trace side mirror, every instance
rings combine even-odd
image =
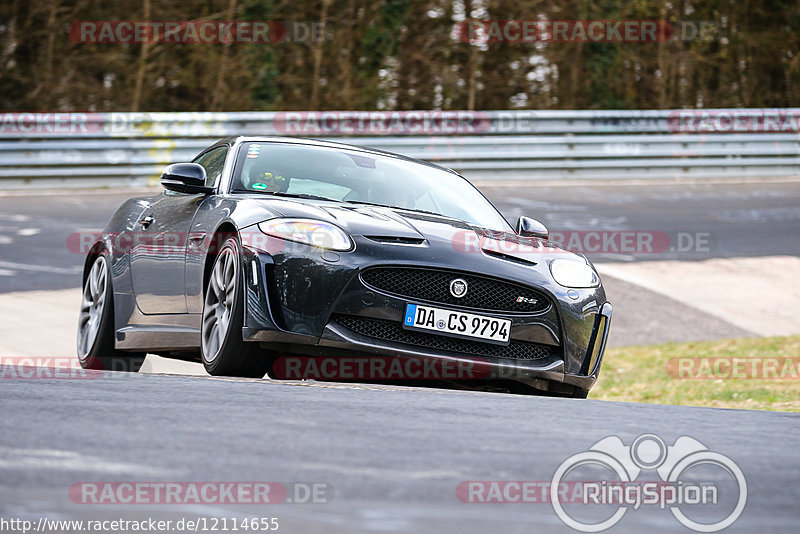
[[[213,188],[205,186],[206,176],[205,170],[201,165],[194,163],[177,163],[166,166],[161,177],[161,185],[166,189],[178,192],[194,194],[200,193],[207,194],[213,192]]]
[[[545,225],[539,221],[528,217],[523,216],[518,219],[516,227],[516,231],[519,236],[526,237],[537,237],[545,240],[549,238],[549,232]]]

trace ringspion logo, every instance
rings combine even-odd
[[[586,451],[571,456],[559,465],[550,480],[480,480],[462,481],[456,488],[456,496],[461,502],[471,504],[497,504],[550,505],[565,524],[579,532],[601,532],[619,523],[627,513],[645,509],[668,510],[682,525],[699,532],[716,532],[733,524],[743,512],[747,498],[747,484],[743,472],[731,458],[711,450],[698,440],[682,435],[670,447],[655,434],[642,434],[627,446],[618,436],[609,436],[597,442]]]
[[[609,436],[597,442],[586,451],[567,458],[555,471],[550,486],[550,502],[558,517],[568,526],[582,532],[598,532],[614,527],[630,510],[638,510],[643,506],[655,505],[662,509],[668,509],[682,525],[699,532],[717,532],[733,524],[742,513],[747,499],[747,484],[743,472],[735,462],[725,455],[712,451],[697,439],[681,435],[670,447],[655,434],[642,434],[627,446],[618,436]],[[567,506],[558,490],[564,482],[578,483],[580,503]],[[655,471],[658,480],[639,481],[639,476],[650,471]]]

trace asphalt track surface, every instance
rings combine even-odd
[[[605,250],[585,253],[596,263],[677,260],[695,261],[710,258],[762,257],[778,255],[800,256],[800,240],[796,236],[800,222],[800,182],[778,183],[756,182],[720,184],[687,183],[630,185],[580,185],[571,187],[543,185],[525,187],[489,186],[481,188],[511,222],[523,214],[539,218],[553,231],[583,239],[594,230],[610,237],[617,232],[642,232],[668,239],[670,245],[650,253],[644,248],[631,254]],[[83,256],[67,244],[71,234],[101,230],[118,206],[133,195],[151,194],[152,192],[99,190],[66,192],[62,194],[0,193],[0,293],[71,288],[79,287]],[[615,305],[615,323],[609,342],[613,346],[751,336],[757,330],[734,326],[722,318],[704,313],[667,295],[657,293],[619,278],[603,276],[609,298]],[[700,235],[705,245],[680,251],[693,237]]]
[[[561,462],[607,436],[616,435],[628,446],[639,434],[655,433],[669,444],[685,434],[735,461],[747,479],[748,493],[746,509],[728,532],[795,532],[799,519],[800,415],[543,398],[447,390],[370,385],[342,385],[107,373],[97,379],[3,379],[0,384],[0,519],[115,519],[221,517],[279,517],[281,532],[568,532],[549,504],[468,504],[456,498],[456,488],[461,481],[549,481]],[[483,189],[510,219],[524,213],[541,219],[553,230],[621,229],[675,232],[709,232],[713,238],[709,250],[694,252],[665,251],[659,254],[589,256],[597,262],[783,255],[799,256],[800,184],[655,185],[649,186],[535,187],[523,190],[492,186]],[[70,232],[100,229],[129,191],[32,196],[0,196],[0,292],[78,287],[81,257],[65,247]],[[333,501],[324,504],[216,505],[85,505],[71,501],[68,488],[83,481],[262,481],[324,483],[333,488]],[[610,532],[687,532],[667,511],[646,507],[630,511]],[[646,292],[621,280],[605,280],[610,292],[617,292],[615,310],[623,306],[654,321],[661,317]],[[669,313],[683,313],[673,301]],[[658,341],[661,332],[656,328],[649,337]]]
[[[526,187],[486,186],[481,188],[512,223],[521,215],[539,218],[553,232],[651,232],[670,238],[670,247],[652,252],[619,253],[610,245],[597,252],[587,251],[587,256],[594,262],[674,260],[784,255],[800,256],[800,241],[797,230],[800,223],[800,182],[780,183],[757,182],[753,183],[718,184],[693,183],[630,185],[531,186]],[[101,230],[119,205],[134,194],[126,190],[96,190],[91,192],[65,192],[61,194],[34,194],[0,193],[0,292],[79,287],[83,257],[67,246],[68,237],[75,232]],[[690,239],[698,234],[708,245],[690,246]]]
[[[640,434],[656,433],[669,444],[685,434],[737,462],[747,481],[747,502],[743,514],[726,532],[795,532],[798,520],[800,415],[792,414],[632,404],[381,386],[290,384],[261,381],[143,375],[122,376],[108,372],[103,378],[80,380],[5,380],[2,389],[3,422],[0,443],[0,510],[3,517],[100,519],[156,517],[279,517],[282,532],[567,532],[549,503],[464,503],[455,496],[461,481],[549,481],[560,463],[605,437],[616,434],[628,445]],[[194,504],[152,505],[77,504],[67,496],[71,485],[87,481],[248,481],[321,483],[333,488],[329,503],[203,506]],[[609,532],[689,532],[666,511],[647,505],[630,512]]]

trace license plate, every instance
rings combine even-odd
[[[403,327],[409,329],[430,331],[451,336],[478,339],[494,343],[508,344],[510,337],[511,320],[413,304],[407,304]]]

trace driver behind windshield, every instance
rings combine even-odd
[[[242,184],[246,189],[269,193],[276,192],[287,192],[291,178],[273,172],[266,159],[258,159],[248,159],[245,164],[241,177]]]
[[[278,142],[246,142],[236,164],[241,166],[234,179],[231,190],[321,198],[342,202],[371,204],[430,213],[461,220],[478,227],[506,231],[512,230],[503,217],[474,186],[454,172],[428,164],[405,160],[401,157],[341,150],[337,148]]]

